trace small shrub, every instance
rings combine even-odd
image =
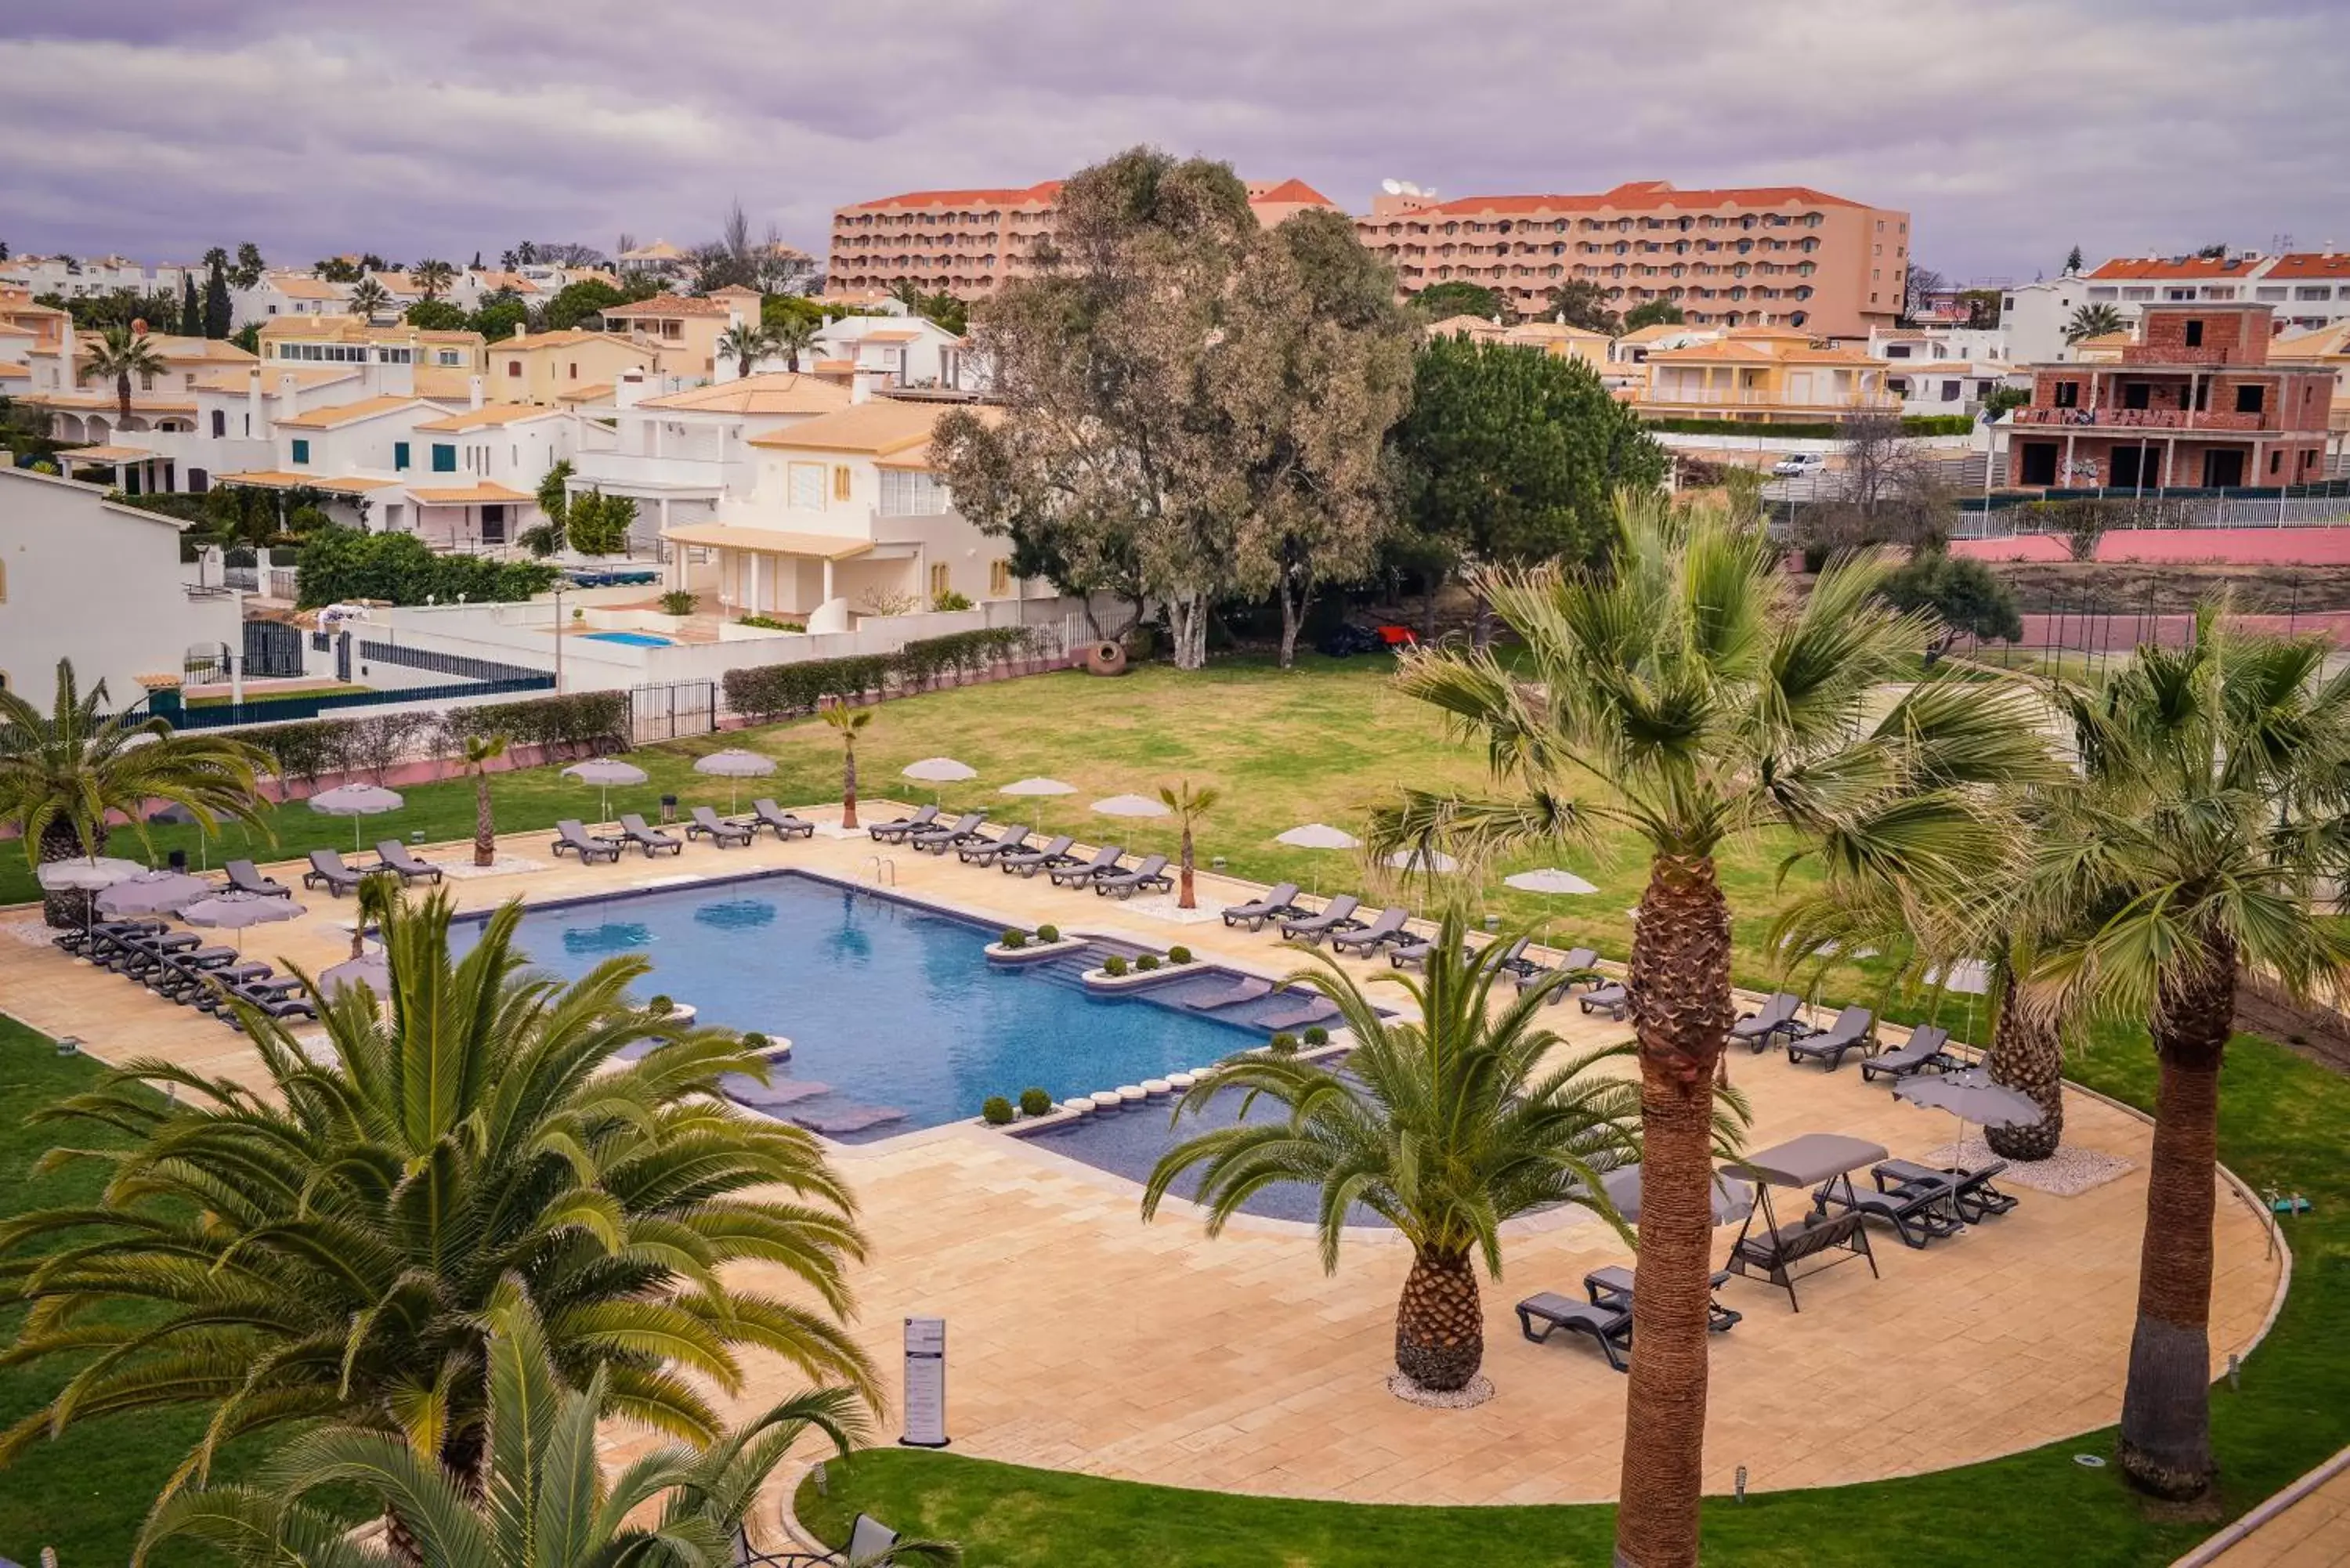
[[[1274,1033],[1269,1043],[1269,1048],[1276,1055],[1286,1056],[1295,1054],[1300,1045],[1297,1036],[1287,1031]]]
[[[1138,971],[1146,972],[1155,971],[1160,967],[1161,961],[1157,954],[1144,954],[1138,958],[1135,966]]]
[[[1028,934],[1016,929],[1007,929],[1001,933],[999,940],[999,946],[1007,950],[1016,950],[1025,947]]]
[[[741,1035],[741,1044],[747,1051],[756,1053],[764,1051],[772,1047],[773,1042],[770,1036],[759,1032],[751,1032]]]
[[[968,610],[973,608],[973,603],[967,596],[951,589],[933,596],[931,607],[934,612],[949,612]]]
[[[1103,965],[1103,970],[1106,974],[1113,978],[1122,977],[1127,974],[1128,966],[1126,959],[1121,955],[1113,954],[1106,959]]]
[[[737,624],[755,628],[792,632],[805,632],[804,623],[784,620],[763,615],[745,615],[737,618]]]
[[[1050,944],[1061,940],[1061,934],[1056,925],[1049,923],[1038,926],[1035,935],[1040,942]]]
[[[663,613],[674,617],[687,617],[694,615],[699,597],[687,589],[668,590],[660,595],[660,601]]]
[[[1193,954],[1187,946],[1176,945],[1170,949],[1167,956],[1170,962],[1179,965],[1193,962]]]
[[[983,1119],[991,1126],[1003,1126],[1012,1123],[1015,1117],[1014,1108],[1011,1101],[1003,1096],[991,1096],[984,1101],[982,1112]]]
[[[1303,1044],[1308,1047],[1317,1047],[1327,1044],[1330,1039],[1328,1029],[1317,1024],[1309,1026],[1303,1032]]]
[[[1019,1097],[1019,1108],[1024,1115],[1034,1117],[1048,1114],[1054,1106],[1051,1096],[1041,1087],[1032,1086],[1023,1090]]]
[[[647,1011],[656,1015],[664,1015],[674,1010],[674,1000],[667,994],[657,994],[650,998],[647,1005]]]

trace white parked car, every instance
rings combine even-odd
[[[1825,468],[1825,456],[1818,453],[1792,453],[1783,457],[1775,463],[1771,471],[1774,477],[1788,478],[1821,473]]]

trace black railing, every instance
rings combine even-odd
[[[381,641],[363,640],[359,644],[359,655],[365,660],[484,681],[508,681],[544,677],[551,685],[551,675],[544,670]]]

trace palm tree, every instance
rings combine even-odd
[[[1614,1217],[1599,1188],[1604,1172],[1638,1160],[1638,1085],[1627,1076],[1595,1070],[1629,1048],[1611,1047],[1544,1066],[1558,1037],[1537,1025],[1541,1008],[1565,977],[1556,975],[1502,1005],[1498,993],[1515,985],[1494,942],[1464,954],[1465,922],[1457,910],[1446,915],[1422,978],[1394,977],[1420,1010],[1419,1023],[1394,1023],[1336,963],[1317,953],[1318,966],[1294,977],[1336,1002],[1354,1041],[1344,1075],[1292,1054],[1248,1053],[1229,1059],[1185,1095],[1177,1114],[1201,1109],[1221,1089],[1238,1088],[1287,1107],[1287,1116],[1247,1120],[1185,1140],[1161,1157],[1147,1182],[1142,1211],[1149,1220],[1177,1179],[1196,1168],[1211,1237],[1260,1189],[1280,1182],[1318,1185],[1320,1258],[1333,1272],[1352,1210],[1359,1204],[1396,1227],[1414,1250],[1397,1313],[1397,1370],[1424,1390],[1459,1391],[1479,1372],[1483,1347],[1476,1262],[1502,1276],[1501,1224],[1533,1210],[1573,1203]]]
[[[476,780],[476,815],[473,846],[473,863],[478,868],[494,867],[496,855],[494,820],[487,764],[505,754],[510,738],[503,732],[486,735],[468,735],[464,742],[464,763]]]
[[[167,372],[167,365],[145,332],[130,325],[119,323],[104,327],[100,336],[85,346],[80,369],[83,379],[114,382],[120,422],[127,422],[131,416],[132,378],[136,376],[151,382],[153,376]]]
[[[2085,338],[2103,336],[2122,330],[2126,324],[2116,306],[2109,303],[2093,303],[2078,306],[2064,328],[2064,339],[2067,344],[2076,344]]]
[[[722,357],[733,357],[736,362],[738,377],[749,377],[757,359],[776,352],[775,335],[759,323],[745,322],[730,327],[720,334],[715,343],[715,352]]]
[[[1159,798],[1179,819],[1180,831],[1179,909],[1189,909],[1196,908],[1194,890],[1195,863],[1193,836],[1194,824],[1215,807],[1221,795],[1213,787],[1194,789],[1186,779],[1176,786],[1159,786]]]
[[[2120,1463],[2133,1484],[2167,1498],[2195,1498],[2211,1484],[2209,1332],[2220,1080],[2240,971],[2258,971],[2299,999],[2350,981],[2350,940],[2331,915],[2332,888],[2350,857],[2344,811],[2350,799],[2350,673],[2325,679],[2324,642],[2231,632],[2208,606],[2187,649],[2146,648],[2099,691],[2073,691],[2065,705],[2086,784],[2085,802],[2040,848],[2041,873],[2082,913],[2081,931],[2054,943],[2036,969],[2040,982],[2124,1019],[2147,1021],[2159,1069],[2137,1307],[2121,1423]]]
[[[802,316],[793,316],[770,329],[775,340],[775,351],[785,358],[788,369],[795,374],[801,369],[801,355],[812,348],[822,326],[822,322]]]
[[[348,299],[351,312],[365,320],[371,321],[392,311],[393,302],[388,290],[374,276],[361,278]]]
[[[839,1319],[848,1307],[844,1265],[864,1252],[849,1195],[811,1137],[794,1127],[740,1115],[717,1094],[726,1074],[764,1070],[729,1031],[689,1028],[631,1004],[624,991],[648,971],[641,960],[612,960],[569,986],[533,971],[515,944],[520,905],[497,910],[462,961],[450,953],[451,898],[387,910],[380,930],[391,978],[389,1012],[367,988],[339,988],[319,1006],[329,1051],[317,1062],[275,1020],[241,1012],[269,1081],[255,1088],[152,1060],[132,1063],[43,1119],[130,1133],[127,1147],[52,1154],[50,1164],[98,1158],[113,1171],[97,1203],[27,1212],[0,1227],[0,1284],[29,1303],[8,1362],[60,1362],[68,1377],[52,1402],[0,1435],[0,1461],[87,1418],[183,1405],[207,1410],[205,1434],[166,1490],[203,1473],[219,1446],[247,1433],[326,1417],[397,1437],[477,1489],[488,1444],[485,1313],[516,1287],[542,1319],[565,1381],[583,1390],[602,1374],[601,1408],[698,1441],[720,1431],[707,1389],[740,1390],[743,1349],[775,1352],[813,1380],[870,1394],[871,1369]],[[795,1301],[737,1287],[726,1265],[752,1259],[793,1276]],[[623,1062],[622,1047],[651,1039],[659,1048]]]
[[[189,1536],[215,1544],[236,1561],[293,1568],[380,1568],[427,1563],[437,1568],[729,1568],[759,1492],[801,1438],[814,1430],[844,1453],[866,1432],[863,1417],[843,1389],[800,1393],[717,1438],[708,1449],[665,1445],[608,1477],[598,1456],[598,1423],[610,1393],[608,1371],[597,1368],[584,1390],[570,1387],[529,1307],[510,1292],[489,1312],[487,1445],[483,1488],[472,1491],[399,1438],[364,1428],[329,1427],[300,1436],[264,1469],[255,1484],[185,1490],[163,1501],[143,1529],[135,1563],[164,1541]],[[886,1562],[956,1561],[952,1549],[929,1542],[903,1545]],[[388,1526],[378,1542],[362,1545],[354,1532],[380,1518]]]
[[[824,722],[840,735],[844,749],[843,799],[842,826],[846,829],[858,828],[857,802],[858,778],[855,747],[858,734],[870,723],[873,715],[869,710],[851,708],[845,702],[837,699],[820,710]]]
[[[59,660],[51,712],[45,716],[15,689],[0,688],[0,821],[16,827],[28,859],[38,865],[97,854],[105,848],[115,821],[128,822],[147,844],[146,810],[158,799],[184,807],[208,833],[224,817],[268,833],[257,777],[270,761],[257,747],[224,735],[179,733],[161,717],[140,718],[133,710],[108,713],[109,691],[103,680],[85,693],[79,691],[70,660]],[[79,900],[54,895],[44,901],[51,926],[78,924]]]
[[[435,259],[426,259],[419,262],[411,272],[411,278],[420,290],[423,300],[431,301],[448,290],[455,281],[456,270],[450,263]]]
[[[1408,655],[1398,685],[1446,713],[1456,732],[1482,742],[1497,776],[1516,793],[1492,800],[1413,790],[1374,819],[1375,848],[1455,842],[1476,853],[1626,832],[1648,849],[1650,874],[1633,929],[1629,986],[1644,1093],[1642,1220],[1616,1561],[1631,1568],[1686,1567],[1697,1562],[1711,1221],[1710,1192],[1713,1088],[1731,1016],[1730,912],[1715,867],[1721,846],[1771,826],[1788,828],[1820,859],[1830,889],[1888,882],[1914,891],[1960,888],[2000,850],[2005,826],[1978,785],[2032,776],[2046,764],[2021,691],[1918,670],[1939,629],[1930,616],[1897,614],[1877,600],[1887,566],[1874,557],[1837,559],[1799,599],[1767,535],[1711,506],[1676,511],[1659,495],[1622,497],[1617,539],[1607,568],[1488,574],[1481,587],[1525,646],[1514,666],[1483,650],[1445,647]],[[1916,680],[1896,701],[1881,700],[1888,684]]]

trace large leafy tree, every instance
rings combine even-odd
[[[146,843],[146,812],[158,800],[185,807],[208,832],[228,818],[267,832],[256,779],[269,760],[259,749],[228,735],[182,733],[161,717],[141,717],[133,710],[111,711],[104,680],[83,691],[69,660],[59,660],[50,711],[44,715],[19,690],[0,687],[0,821],[16,828],[28,860],[46,864],[100,853],[116,826],[127,822]],[[78,924],[80,900],[54,895],[46,903],[50,925]]]
[[[206,1431],[173,1483],[202,1474],[219,1446],[243,1435],[328,1417],[395,1437],[473,1490],[486,1479],[490,1310],[515,1288],[543,1319],[555,1364],[572,1388],[599,1387],[599,1408],[702,1441],[720,1432],[709,1389],[739,1390],[745,1349],[776,1353],[814,1380],[870,1392],[870,1368],[837,1318],[848,1307],[846,1265],[863,1252],[849,1196],[810,1137],[787,1125],[742,1115],[717,1095],[724,1077],[765,1069],[728,1031],[688,1028],[630,1003],[625,990],[648,966],[615,959],[569,986],[533,971],[514,943],[520,905],[498,910],[462,961],[450,950],[451,899],[438,893],[420,906],[392,908],[381,927],[392,981],[388,1011],[369,989],[338,988],[319,1008],[329,1050],[317,1061],[280,1023],[247,1010],[239,1014],[268,1077],[255,1087],[154,1061],[136,1062],[41,1116],[59,1127],[109,1127],[131,1137],[107,1151],[57,1150],[45,1163],[103,1160],[113,1173],[98,1202],[30,1211],[0,1228],[0,1277],[30,1307],[6,1362],[71,1366],[57,1397],[0,1437],[0,1459],[84,1421],[175,1406],[203,1407]],[[727,1265],[749,1260],[787,1274],[801,1299],[773,1297],[728,1279]]]
[[[1586,365],[1516,347],[1452,337],[1430,340],[1419,352],[1410,411],[1393,432],[1405,519],[1429,558],[1490,566],[1525,566],[1553,561],[1579,566],[1604,556],[1613,533],[1612,499],[1617,488],[1659,486],[1667,473],[1664,452]],[[1490,631],[1481,594],[1477,634],[1481,645]]]
[[[1554,287],[1547,297],[1546,311],[1547,318],[1572,326],[1612,335],[1634,324],[1619,320],[1617,313],[1607,305],[1606,294],[1599,285],[1587,279],[1569,279]]]
[[[234,305],[226,270],[225,254],[216,247],[205,257],[206,275],[203,306],[203,336],[212,339],[227,339],[234,328]]]
[[[1196,1169],[1210,1234],[1217,1234],[1251,1197],[1269,1187],[1299,1182],[1320,1189],[1317,1226],[1323,1267],[1334,1272],[1352,1211],[1358,1204],[1396,1228],[1413,1249],[1396,1317],[1397,1369],[1423,1389],[1461,1390],[1481,1367],[1483,1346],[1477,1265],[1498,1280],[1503,1269],[1501,1225],[1518,1215],[1563,1205],[1586,1206],[1614,1218],[1600,1184],[1605,1172],[1638,1161],[1638,1086],[1602,1065],[1625,1047],[1576,1054],[1550,1065],[1559,1038],[1539,1025],[1542,1009],[1566,977],[1557,974],[1517,995],[1497,942],[1464,954],[1465,921],[1456,910],[1445,916],[1422,978],[1398,978],[1419,1012],[1419,1023],[1399,1022],[1379,1010],[1347,972],[1327,957],[1297,978],[1335,1002],[1355,1042],[1341,1072],[1290,1054],[1250,1053],[1231,1058],[1185,1095],[1178,1117],[1235,1088],[1279,1108],[1185,1140],[1161,1157],[1147,1183],[1142,1210],[1149,1219],[1179,1179]]]
[[[1506,322],[1513,314],[1503,296],[1493,289],[1465,281],[1452,280],[1433,285],[1414,296],[1409,303],[1424,320],[1435,321],[1466,314],[1489,321],[1499,319]]]
[[[130,418],[134,376],[147,381],[169,369],[146,332],[126,323],[105,327],[100,337],[85,346],[79,373],[84,379],[114,384],[119,419],[126,422]]]
[[[1624,331],[1635,331],[1652,325],[1679,325],[1686,319],[1681,306],[1669,298],[1655,298],[1636,306],[1623,316],[1621,326]]]
[[[2196,1497],[2211,1484],[2209,1315],[2212,1275],[2218,1099],[2240,973],[2255,971],[2295,996],[2331,993],[2350,977],[2350,937],[2321,905],[2349,865],[2350,674],[2325,675],[2326,644],[2235,632],[2208,607],[2187,649],[2147,647],[2101,689],[2068,691],[2064,703],[2085,782],[2084,800],[2041,837],[2038,875],[2077,919],[2036,965],[2039,982],[2125,1019],[2147,1022],[2159,1070],[2137,1318],[2121,1420],[2120,1463],[2134,1484],[2167,1498]]]
[[[547,331],[569,329],[598,319],[604,309],[626,303],[629,296],[617,287],[597,279],[584,279],[564,286],[543,309],[542,322]]]
[[[2012,840],[1987,785],[2031,777],[2047,764],[2022,691],[1918,671],[1938,628],[1877,602],[1885,566],[1872,557],[1832,562],[1804,598],[1778,570],[1778,548],[1762,531],[1706,506],[1675,512],[1659,498],[1626,496],[1607,566],[1489,575],[1493,605],[1524,646],[1510,665],[1483,651],[1445,646],[1408,656],[1398,683],[1484,747],[1503,793],[1492,797],[1410,790],[1374,822],[1377,848],[1452,841],[1477,852],[1627,833],[1648,848],[1650,872],[1634,926],[1628,987],[1640,1068],[1643,1158],[1642,1218],[1616,1560],[1633,1568],[1688,1568],[1696,1563],[1705,1404],[1715,1080],[1731,1021],[1731,914],[1715,866],[1722,847],[1771,826],[1792,831],[1833,890],[1891,883],[1913,899],[1962,888]],[[1889,703],[1879,696],[1893,682],[1913,682]]]

